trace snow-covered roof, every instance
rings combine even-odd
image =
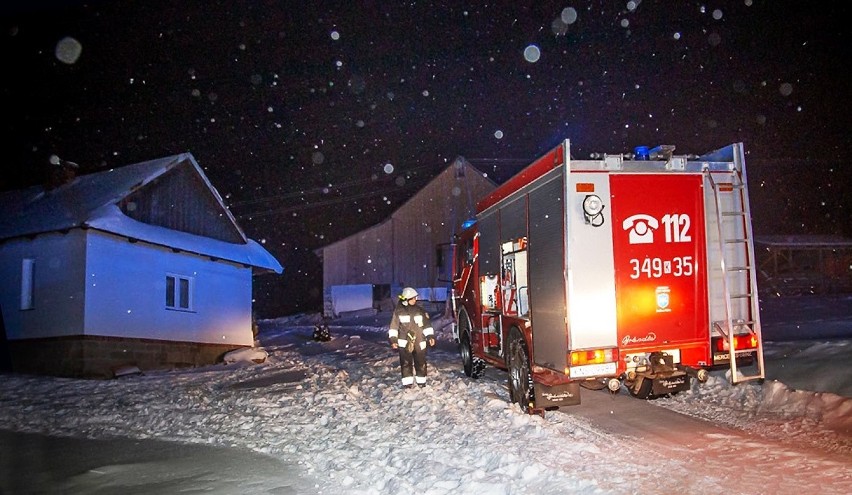
[[[0,211],[4,212],[0,220],[0,240],[78,228],[91,228],[163,246],[265,269],[280,273],[284,270],[279,262],[265,249],[257,243],[247,238],[217,192],[189,152],[77,177],[68,183],[49,190],[41,185],[0,194]],[[222,215],[234,228],[244,242],[232,243],[140,222],[125,215],[117,205],[121,200],[178,166],[191,166],[210,190],[221,208]]]

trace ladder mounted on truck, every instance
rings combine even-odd
[[[715,204],[723,295],[726,319],[713,322],[713,330],[719,333],[728,345],[730,358],[731,380],[734,384],[754,380],[761,380],[765,378],[765,372],[758,296],[752,226],[747,186],[742,168],[734,166],[729,175],[730,182],[716,181],[708,168],[704,172],[713,189]],[[742,374],[738,369],[736,355],[736,335],[742,334],[744,329],[757,340],[754,374]],[[732,195],[729,201],[723,201],[726,194]]]

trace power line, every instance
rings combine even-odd
[[[319,186],[309,189],[300,191],[278,194],[261,198],[240,201],[232,203],[231,206],[247,206],[270,201],[274,201],[312,194],[326,193],[328,189],[333,188],[339,190],[377,181],[385,182],[389,178],[371,179],[359,179],[329,186]]]
[[[464,158],[469,162],[514,162],[531,163],[535,159],[521,158]]]
[[[377,182],[386,183],[391,180],[396,181],[397,176],[389,175],[378,179],[373,178],[352,180],[329,186],[320,186],[302,191],[284,193],[260,198],[235,202],[230,204],[230,208],[252,206],[264,203],[289,199],[315,194],[327,194],[329,189],[334,189],[338,191]],[[253,216],[264,216],[272,213],[284,211],[292,211],[326,205],[333,200],[326,200],[304,205],[286,206],[272,209],[267,212],[247,213],[235,216],[242,218]],[[370,192],[344,196],[338,199],[342,201],[353,200],[368,196],[393,192],[393,188],[386,186],[382,189],[376,190]],[[425,179],[431,180],[431,177],[423,177],[413,180],[406,180],[406,184],[395,188],[406,188],[416,184]],[[407,175],[431,167],[429,164],[407,170],[407,171],[399,175]]]
[[[258,212],[245,214],[236,215],[237,218],[259,217],[263,217],[275,214],[283,214],[319,207],[355,201],[377,195],[382,194],[386,194],[389,190],[380,190],[376,191],[371,191],[349,196],[334,198],[326,200],[304,204],[291,206],[286,206]]]

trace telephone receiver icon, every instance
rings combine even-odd
[[[625,218],[622,224],[622,228],[629,231],[629,244],[638,244],[653,243],[653,231],[659,227],[658,219],[646,214],[638,214]]]

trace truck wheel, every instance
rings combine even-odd
[[[470,339],[470,334],[466,331],[462,331],[460,338],[460,351],[465,375],[474,379],[479,378],[484,374],[485,368],[485,362],[480,358],[473,355]]]
[[[513,328],[510,335],[509,352],[509,389],[511,401],[518,404],[523,412],[531,414],[535,408],[534,387],[530,367],[529,355],[525,341],[519,331],[515,328]]]

